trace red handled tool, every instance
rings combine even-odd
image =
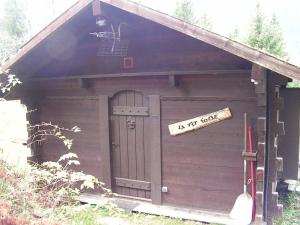
[[[251,161],[251,165],[250,163],[251,168],[249,169],[251,169],[250,174],[251,172],[251,187],[252,203],[252,221],[256,220],[255,219],[255,191],[254,174],[254,161]],[[252,129],[250,125],[248,128],[249,143],[250,153],[253,153],[252,138]]]

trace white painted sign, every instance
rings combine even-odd
[[[227,108],[208,114],[204,115],[191,119],[176,123],[168,125],[170,133],[173,136],[184,133],[204,127],[209,125],[232,117],[232,115],[229,108],[227,106]]]

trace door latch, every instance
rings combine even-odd
[[[127,120],[127,127],[130,129],[135,129],[136,125],[136,121],[134,117],[130,116],[129,116]]]

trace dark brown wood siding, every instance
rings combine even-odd
[[[118,92],[126,90],[138,91],[146,96],[159,95],[161,100],[162,185],[169,188],[169,193],[162,193],[162,203],[229,212],[236,198],[242,191],[242,130],[242,116],[244,112],[248,112],[250,118],[255,118],[257,106],[255,97],[254,86],[250,81],[250,74],[232,75],[225,76],[211,75],[177,76],[178,86],[174,87],[169,82],[167,77],[139,77],[131,78],[93,79],[89,89],[80,88],[77,80],[49,81],[46,86],[42,81],[38,82],[41,96],[82,96],[92,96],[107,95],[111,98]],[[101,159],[99,132],[99,100],[55,100],[41,104],[45,108],[41,112],[41,118],[58,122],[66,126],[79,125],[83,130],[75,139],[74,148],[79,154],[83,161],[82,165],[86,171],[101,177],[102,172]],[[233,115],[232,119],[215,124],[197,131],[173,137],[168,134],[167,124],[219,110],[228,106],[231,110]],[[43,160],[55,159],[60,152],[47,153],[46,149],[56,148],[56,143],[45,143]],[[138,191],[137,196],[144,197],[145,191]],[[150,174],[145,174],[145,181],[150,182]],[[151,134],[144,136],[145,145]],[[131,185],[137,185],[136,182],[124,180]],[[148,187],[146,183],[137,183],[144,188]],[[145,157],[151,157],[150,152],[145,152]],[[147,193],[145,197],[150,197]]]
[[[163,167],[163,185],[168,187],[169,192],[163,195],[163,199],[165,203],[178,204],[194,207],[229,212],[237,196],[242,192],[243,182],[242,171],[243,165],[242,161],[243,141],[243,113],[248,112],[249,116],[255,116],[255,101],[246,101],[240,100],[228,101],[226,98],[217,100],[203,98],[198,100],[178,100],[166,100],[162,102],[162,131]],[[199,130],[176,136],[170,136],[167,126],[169,124],[213,112],[224,108],[229,107],[233,114],[233,118],[206,127]]]
[[[298,179],[298,173],[299,151],[299,137],[300,113],[299,109],[300,103],[300,89],[296,88],[294,89],[281,89],[280,91],[284,101],[284,107],[281,112],[280,119],[285,122],[285,135],[279,138],[282,140],[279,143],[278,151],[280,157],[283,157],[283,179]]]
[[[99,104],[97,98],[50,98],[52,97],[44,99],[41,103],[40,113],[40,120],[44,122],[50,122],[54,125],[57,125],[61,127],[70,128],[76,126],[80,127],[81,132],[77,133],[66,132],[64,133],[66,137],[74,139],[73,145],[70,151],[77,153],[81,164],[78,168],[78,170],[82,170],[86,173],[92,174],[99,178],[106,179],[101,172],[101,165],[103,164],[103,160],[100,147],[101,146],[99,130]],[[67,148],[62,143],[58,138],[50,137],[44,142],[43,141],[41,156],[42,161],[57,161],[61,155],[68,152]]]

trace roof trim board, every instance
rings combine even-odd
[[[290,78],[300,80],[300,68],[297,66],[284,61],[269,54],[232,40],[228,38],[215,33],[185,22],[165,14],[131,1],[125,0],[95,0],[98,1],[103,2],[128,12],[149,20],[189,36],[204,42],[254,63]],[[59,17],[23,46],[16,55],[8,59],[8,61],[4,63],[3,68],[5,70],[10,68],[19,60],[27,54],[52,33],[60,27],[93,1],[94,0],[80,0]]]

